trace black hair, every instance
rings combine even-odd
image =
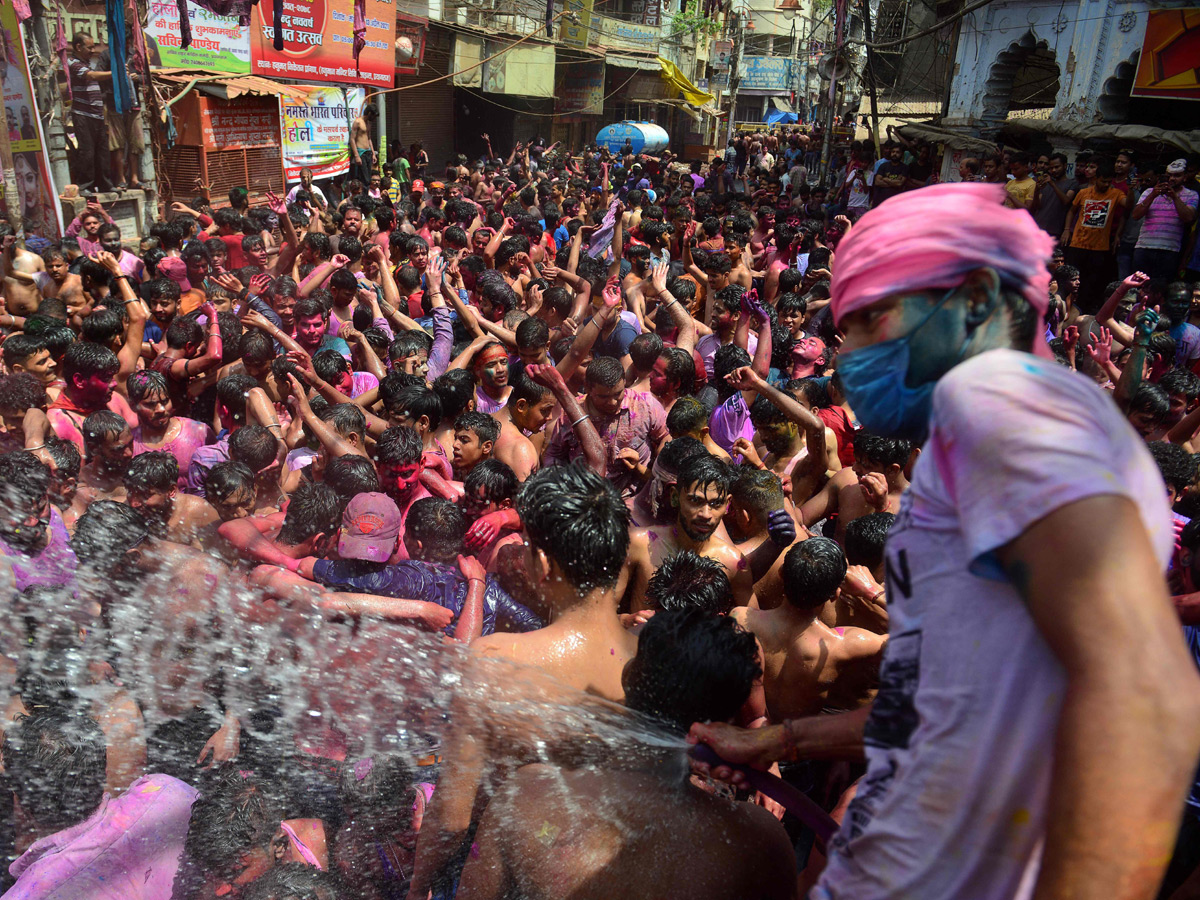
[[[432,338],[423,330],[411,330],[399,332],[388,348],[388,355],[393,362],[417,354],[423,350],[428,352],[432,345]]]
[[[711,410],[703,403],[696,398],[684,396],[678,399],[673,405],[667,416],[667,427],[669,432],[674,439],[691,434],[708,425],[711,414]]]
[[[219,380],[216,384],[216,392],[219,400],[236,422],[240,423],[245,419],[247,400],[249,391],[259,386],[253,377],[243,374],[231,374]]]
[[[718,348],[713,359],[713,382],[721,399],[726,399],[736,391],[726,381],[727,376],[738,369],[752,364],[752,360],[749,354],[744,348],[731,343]]]
[[[695,486],[705,490],[715,487],[722,497],[729,496],[734,481],[735,473],[733,469],[728,463],[709,454],[702,455],[696,454],[688,459],[679,469],[677,486],[681,493],[688,488]]]
[[[388,404],[388,410],[394,414],[409,418],[415,422],[423,416],[427,418],[431,428],[438,426],[442,419],[442,405],[438,394],[431,389],[419,385],[405,386],[396,395],[392,404]]]
[[[95,450],[104,443],[106,439],[119,436],[130,426],[120,414],[107,409],[102,409],[88,415],[83,420],[80,427],[86,457],[90,460]]]
[[[420,461],[423,450],[422,440],[414,429],[406,425],[395,425],[385,430],[375,444],[375,458],[378,465],[409,465]]]
[[[135,494],[166,493],[176,488],[178,483],[179,469],[178,463],[174,455],[166,451],[147,451],[134,456],[130,462],[123,477],[124,487],[131,496]]]
[[[276,460],[279,449],[279,439],[267,428],[260,425],[247,425],[230,434],[228,443],[230,460],[246,464],[255,474],[268,467]]]
[[[448,500],[435,497],[427,497],[414,502],[409,508],[406,516],[405,535],[421,542],[423,555],[429,561],[453,565],[463,549],[466,530],[466,520],[461,508]]]
[[[1169,395],[1178,394],[1185,398],[1189,407],[1200,395],[1200,377],[1187,369],[1171,369],[1158,380],[1158,385]]]
[[[357,434],[361,436],[366,434],[366,417],[362,408],[353,403],[347,402],[328,404],[318,415],[321,421],[331,424],[341,437],[347,438],[352,434]]]
[[[205,334],[204,329],[195,318],[188,316],[176,316],[167,328],[165,334],[166,346],[171,349],[182,349],[190,345],[199,344],[205,340]]]
[[[255,481],[255,471],[244,463],[230,460],[216,464],[207,472],[204,478],[205,497],[210,500],[223,501],[242,492],[252,493],[256,492]]]
[[[912,442],[903,438],[886,436],[862,430],[854,436],[854,456],[859,461],[876,463],[886,468],[894,464],[902,468],[907,464],[913,448]]]
[[[784,493],[779,476],[769,470],[761,469],[744,463],[734,470],[734,480],[730,490],[731,496],[742,508],[764,520],[773,511],[784,507]]]
[[[82,459],[79,449],[73,441],[58,438],[53,435],[46,435],[46,449],[53,461],[56,476],[60,478],[78,478],[81,469]]]
[[[793,312],[802,316],[807,312],[808,302],[803,296],[793,292],[785,293],[778,297],[775,307],[777,314],[781,315],[787,312]]]
[[[108,306],[92,311],[91,315],[85,318],[80,329],[84,341],[89,341],[107,346],[112,343],[114,337],[120,337],[125,335],[125,320],[118,311]]]
[[[797,608],[809,610],[819,607],[832,598],[845,578],[848,569],[846,556],[834,540],[822,537],[812,537],[793,546],[786,554],[781,572],[785,595],[789,603]]]
[[[6,366],[10,368],[15,364],[21,364],[46,348],[41,337],[20,332],[15,332],[4,339],[2,350],[3,360]]]
[[[555,561],[568,583],[581,593],[612,587],[619,578],[629,546],[629,512],[616,488],[609,482],[578,462],[569,465],[543,468],[526,480],[517,498],[518,511],[532,545]]]
[[[86,378],[97,376],[110,378],[116,375],[120,367],[116,354],[108,348],[97,344],[85,341],[76,341],[68,347],[64,356],[62,374],[63,380],[70,384],[76,375]]]
[[[522,370],[513,375],[510,379],[511,390],[505,406],[515,409],[518,402],[524,400],[527,406],[533,406],[552,393],[548,388],[534,380]]]
[[[0,410],[23,415],[30,408],[45,409],[48,401],[45,387],[37,378],[28,373],[15,373],[15,374],[0,376]]]
[[[71,548],[81,564],[90,566],[99,573],[111,573],[124,559],[126,553],[149,536],[149,527],[143,516],[126,504],[108,500],[98,500],[89,504],[85,513],[77,520],[74,534],[71,540]]]
[[[717,616],[699,609],[660,611],[645,625],[639,636],[637,655],[627,665],[623,678],[626,706],[662,721],[679,733],[686,732],[694,722],[725,721],[733,719],[749,697],[753,682],[762,675],[755,638],[727,616]]]
[[[727,614],[736,603],[724,565],[715,560],[689,551],[680,551],[665,559],[650,578],[646,588],[646,598],[651,608],[658,612],[695,609],[706,613]]]
[[[1169,413],[1169,396],[1163,388],[1156,384],[1143,381],[1129,399],[1129,414],[1142,413],[1149,415],[1153,426],[1158,427],[1165,421]],[[856,452],[858,445],[858,441],[856,437]]]
[[[595,386],[607,388],[613,388],[624,383],[625,377],[625,371],[619,360],[611,357],[598,356],[588,365],[585,375],[585,382],[587,386]]]
[[[283,818],[283,812],[263,782],[232,767],[209,781],[193,804],[183,853],[172,891],[173,898],[193,898],[199,896],[204,883],[214,876],[222,880],[231,880],[237,872],[241,858],[256,848],[268,848]]]
[[[664,348],[662,337],[652,332],[646,332],[636,336],[628,348],[628,352],[635,367],[639,370],[643,371],[651,369],[661,354]]]
[[[99,807],[104,798],[107,756],[105,736],[98,723],[88,715],[53,706],[33,709],[29,715],[21,716],[6,730],[3,757],[6,776],[22,807],[41,828],[58,831],[83,822]]]
[[[487,503],[498,503],[515,499],[519,488],[519,483],[514,472],[506,463],[494,458],[489,458],[480,461],[463,479],[463,489],[467,497],[478,498],[480,489],[483,489],[483,500]]]
[[[1181,445],[1156,440],[1147,445],[1166,485],[1174,490],[1177,496],[1182,495],[1185,489],[1196,482],[1198,464],[1197,459]]]
[[[469,430],[474,432],[481,441],[490,441],[494,443],[499,437],[501,429],[500,423],[491,415],[475,411],[467,411],[458,416],[454,422],[454,431]]]
[[[550,329],[548,324],[540,318],[530,317],[522,321],[517,327],[515,333],[516,345],[518,349],[529,349],[548,346],[550,337]]]
[[[51,470],[30,452],[21,450],[0,454],[0,495],[8,506],[27,507],[44,501],[48,494],[51,478]]]
[[[351,900],[348,890],[341,878],[335,873],[318,869],[303,862],[280,863],[248,885],[240,895],[240,900]]]
[[[343,508],[343,503],[336,490],[326,483],[303,483],[291,494],[283,525],[277,538],[284,544],[297,545],[319,534],[331,535],[338,531]]]
[[[466,411],[475,392],[475,382],[473,374],[467,369],[449,369],[432,382],[432,388],[438,395],[442,403],[443,415],[448,418],[454,418]]]
[[[325,349],[317,352],[312,359],[314,369],[318,377],[326,382],[336,382],[341,374],[351,371],[348,361],[335,349]]]
[[[887,534],[895,520],[895,515],[888,512],[875,512],[856,518],[846,524],[843,542],[848,565],[862,565],[874,570],[882,563]]]
[[[324,483],[336,492],[343,507],[356,495],[361,493],[380,492],[380,484],[378,475],[370,460],[356,454],[347,454],[327,461],[324,472]]]

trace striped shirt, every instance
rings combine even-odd
[[[72,111],[74,115],[97,119],[104,119],[103,93],[97,81],[87,79],[85,75],[93,69],[85,62],[73,57],[69,61],[72,97]]]

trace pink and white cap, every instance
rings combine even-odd
[[[969,272],[987,267],[997,270],[1006,286],[1019,290],[1043,319],[1048,307],[1050,275],[1046,266],[1055,244],[1026,211],[1003,207],[1005,192],[1002,186],[977,183],[955,183],[935,185],[899,194],[864,215],[838,246],[831,288],[831,310],[836,324],[846,315],[894,294],[932,289],[946,290],[961,284]],[[1038,355],[1050,356],[1039,325],[1033,348]]]

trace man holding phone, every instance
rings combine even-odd
[[[1182,244],[1191,223],[1195,221],[1200,195],[1184,186],[1187,168],[1185,159],[1178,159],[1167,166],[1165,178],[1161,177],[1155,187],[1144,192],[1131,214],[1132,219],[1145,219],[1134,250],[1133,270],[1146,272],[1151,278],[1174,279],[1178,273]]]

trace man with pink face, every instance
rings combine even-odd
[[[409,508],[418,500],[433,496],[420,481],[424,466],[422,456],[424,449],[422,439],[414,429],[406,425],[397,425],[389,428],[380,436],[375,446],[374,458],[382,490],[395,502],[402,516],[397,547],[391,561],[409,559],[404,540],[404,524]]]
[[[74,442],[82,455],[85,449],[81,427],[84,419],[93,412],[106,408],[118,414],[133,428],[138,424],[136,416],[123,397],[116,393],[116,376],[120,365],[116,354],[106,347],[84,341],[77,341],[69,347],[64,357],[63,371],[64,389],[47,411],[47,416],[56,437]]]
[[[828,353],[824,341],[819,337],[808,335],[801,338],[794,343],[791,353],[792,357],[792,379],[799,379],[821,374],[827,365]]]

